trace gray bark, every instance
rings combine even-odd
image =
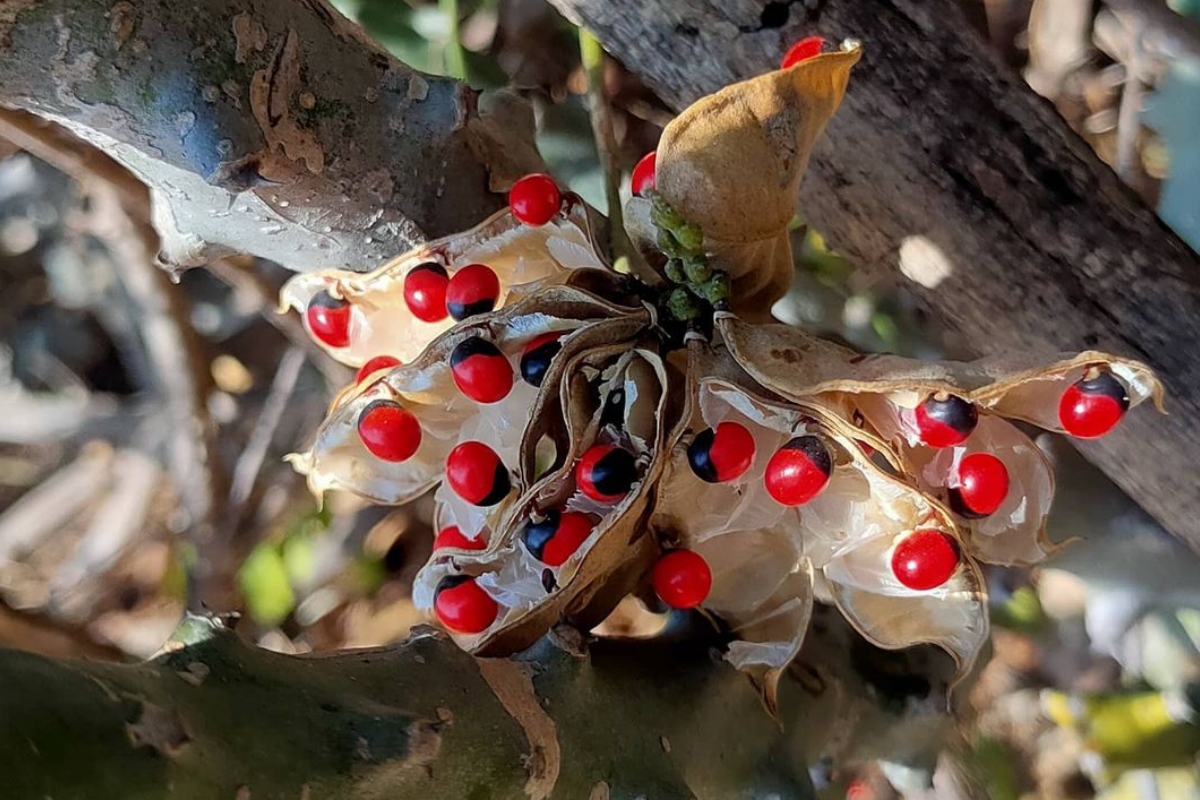
[[[852,263],[902,282],[951,329],[950,349],[978,355],[1026,349],[1046,354],[1094,348],[1142,359],[1157,369],[1167,386],[1169,417],[1143,410],[1131,415],[1117,434],[1081,446],[1082,451],[1167,528],[1200,549],[1200,493],[1195,492],[1195,453],[1200,450],[1200,262],[1194,253],[1139,201],[1019,76],[991,59],[954,0],[827,0],[817,3],[752,0],[551,0],[567,16],[595,32],[605,46],[677,108],[734,81],[774,68],[789,42],[812,33],[863,40],[865,55],[852,76],[845,101],[815,152],[799,198],[801,211]]]
[[[152,187],[155,224],[163,238],[163,261],[190,266],[227,252],[248,252],[300,270],[334,267],[367,270],[417,242],[469,227],[505,202],[501,191],[522,173],[541,164],[532,144],[532,117],[520,102],[499,104],[502,119],[480,114],[477,94],[457,81],[418,73],[392,58],[322,0],[203,0],[183,6],[164,0],[9,0],[0,6],[0,105],[26,110],[61,124],[112,155]]]

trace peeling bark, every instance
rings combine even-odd
[[[1161,222],[1015,73],[993,61],[954,0],[784,2],[751,0],[551,0],[564,14],[594,31],[604,45],[677,108],[730,83],[775,67],[789,43],[812,33],[863,40],[864,57],[852,76],[846,98],[813,154],[801,193],[800,208],[840,254],[867,270],[903,283],[952,329],[951,348],[978,355],[1029,350],[1047,355],[1095,348],[1136,358],[1153,365],[1167,386],[1169,415],[1135,414],[1106,439],[1081,444],[1082,451],[1167,528],[1200,550],[1200,494],[1195,491],[1194,453],[1200,448],[1200,360],[1194,353],[1200,334],[1200,264],[1195,254]]]
[[[819,650],[782,687],[782,725],[763,710],[755,687],[719,656],[711,640],[596,642],[585,659],[543,641],[519,661],[478,661],[426,628],[395,647],[302,657],[285,656],[248,646],[215,623],[193,617],[185,624],[188,642],[141,666],[60,660],[0,649],[0,751],[6,798],[74,800],[97,798],[207,800],[214,798],[354,798],[395,800],[441,798],[586,798],[678,800],[768,797],[791,800],[813,797],[808,767],[826,756],[839,765],[887,754],[918,768],[933,765],[940,736],[948,729],[942,684],[914,677],[906,668],[929,674],[929,665],[847,642],[838,626],[828,652]]]
[[[155,224],[163,237],[163,261],[191,266],[231,252],[249,252],[299,270],[336,267],[367,270],[417,242],[468,227],[504,203],[500,192],[522,173],[541,165],[532,143],[532,117],[518,101],[504,102],[502,121],[480,112],[475,92],[452,80],[418,73],[392,58],[322,0],[200,0],[184,9],[166,0],[19,0],[0,7],[0,105],[24,109],[61,124],[112,155],[152,187]]]

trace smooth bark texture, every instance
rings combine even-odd
[[[1081,447],[1117,483],[1170,530],[1200,548],[1200,493],[1195,492],[1195,454],[1200,448],[1200,260],[1069,130],[1050,105],[1034,95],[1015,73],[993,61],[953,0],[827,0],[817,3],[735,0],[551,0],[569,17],[593,30],[608,50],[641,75],[677,109],[731,82],[774,68],[789,42],[812,33],[861,39],[865,50],[842,105],[812,157],[800,197],[801,213],[826,235],[831,245],[861,267],[897,275],[956,334],[950,344],[975,355],[1024,349],[1049,354],[1069,350],[1098,349],[1142,359],[1157,369],[1167,386],[1169,417],[1145,411],[1131,415],[1116,434]]]
[[[421,74],[394,60],[323,0],[199,0],[184,7],[166,0],[8,0],[0,5],[0,105],[23,109],[59,123],[108,152],[153,188],[155,225],[163,238],[163,260],[189,266],[226,252],[249,252],[299,270],[333,267],[369,269],[415,243],[473,225],[505,201],[499,191],[540,162],[532,143],[532,116],[520,101],[497,104],[499,117],[481,116],[476,93],[454,80]]]
[[[783,688],[783,728],[762,709],[755,689],[705,642],[599,642],[586,655],[544,640],[524,660],[476,660],[427,628],[393,648],[342,652],[325,656],[291,657],[253,648],[208,620],[191,618],[183,627],[188,644],[141,666],[61,660],[0,649],[0,754],[5,798],[71,800],[244,799],[405,798],[653,798],[657,800],[745,797],[807,798],[812,795],[808,765],[824,754],[839,760],[885,754],[929,765],[946,723],[937,686],[899,670],[896,656],[839,642],[840,655],[826,656]]]

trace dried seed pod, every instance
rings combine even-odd
[[[580,278],[579,271],[609,270],[595,243],[587,209],[578,197],[568,194],[563,199],[563,214],[539,228],[524,225],[507,211],[498,212],[476,228],[419,246],[371,272],[362,273],[345,270],[326,270],[294,276],[281,290],[280,311],[293,308],[304,313],[316,297],[329,296],[334,303],[345,303],[345,334],[328,341],[309,326],[317,342],[339,361],[357,367],[378,353],[388,353],[408,363],[418,358],[426,346],[453,325],[445,309],[447,287],[458,269],[474,263],[486,264],[499,280],[493,307],[500,308],[545,286],[570,282]],[[471,302],[482,299],[472,294]]]
[[[682,219],[704,233],[699,249],[709,254],[712,266],[727,272],[733,280],[733,309],[749,318],[768,318],[768,307],[788,289],[793,271],[788,226],[794,215],[799,186],[812,148],[840,103],[850,71],[861,55],[857,47],[820,55],[788,69],[770,72],[725,88],[693,104],[666,126],[655,154],[655,188]],[[652,201],[636,195],[627,203],[624,217],[631,237],[644,251],[658,250],[658,227],[651,218]]]

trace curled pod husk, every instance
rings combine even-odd
[[[416,361],[377,375],[363,384],[346,388],[334,401],[309,451],[287,457],[298,471],[307,476],[309,488],[318,497],[330,490],[344,490],[378,503],[403,505],[440,482],[448,453],[460,442],[476,439],[492,447],[510,470],[517,468],[521,439],[539,394],[556,389],[545,384],[540,391],[515,376],[523,345],[546,332],[563,331],[563,348],[570,348],[573,338],[591,326],[626,318],[628,328],[636,329],[647,323],[646,311],[617,306],[573,287],[551,286],[529,298],[455,327],[435,340]],[[481,404],[464,395],[455,384],[450,361],[456,345],[475,336],[494,344],[514,368],[513,389],[499,403]],[[415,416],[421,430],[420,443],[414,455],[400,462],[381,460],[367,449],[358,433],[358,422],[365,409],[380,400],[395,402]],[[470,534],[481,529],[484,514],[472,518]]]
[[[1006,500],[994,513],[979,519],[959,519],[973,555],[986,562],[1008,565],[1033,565],[1058,549],[1049,539],[1045,530],[1055,485],[1049,463],[1031,440],[1007,420],[1017,420],[1063,434],[1057,411],[1062,392],[1093,366],[1113,371],[1129,389],[1130,408],[1150,399],[1161,409],[1163,387],[1152,371],[1140,362],[1092,351],[1046,363],[1026,352],[965,362],[928,362],[888,355],[863,355],[785,325],[753,326],[725,315],[717,324],[725,341],[744,368],[772,390],[795,399],[820,397],[843,417],[876,432],[923,489],[943,497],[958,486],[958,466],[967,454],[988,451],[1004,462],[1012,485]],[[929,395],[942,392],[958,396],[976,405],[980,421],[968,439],[960,445],[934,450],[921,444],[913,409]]]
[[[470,575],[501,606],[499,616],[487,630],[473,635],[453,635],[462,648],[481,655],[504,655],[527,648],[564,617],[585,628],[598,623],[634,585],[650,562],[656,549],[643,524],[660,473],[668,435],[662,420],[675,418],[668,368],[653,349],[643,349],[635,339],[577,351],[566,363],[560,377],[558,403],[539,403],[537,413],[560,417],[554,423],[532,422],[541,431],[562,425],[569,433],[557,446],[552,464],[495,524],[487,550],[476,552],[435,552],[414,583],[414,600],[419,608],[432,608],[438,584],[447,576]],[[575,478],[576,465],[587,450],[595,444],[613,444],[634,454],[638,476],[626,495],[610,502],[592,499],[579,490]],[[527,522],[542,520],[548,511],[588,514],[595,527],[563,563],[551,567],[537,559],[520,538]]]
[[[420,320],[407,307],[403,291],[405,277],[414,269],[430,262],[450,271],[479,262],[491,268],[499,278],[500,289],[495,308],[500,308],[545,286],[569,282],[577,269],[609,269],[594,240],[590,212],[579,197],[566,193],[562,213],[544,226],[530,227],[518,222],[506,208],[472,229],[420,245],[367,274],[346,270],[326,270],[298,275],[287,282],[281,291],[280,310],[296,309],[303,318],[311,300],[322,292],[350,304],[349,343],[346,347],[331,347],[316,335],[314,341],[338,360],[355,367],[378,355],[390,355],[406,363],[417,358],[428,344],[456,323],[449,316],[434,323]]]
[[[692,433],[730,421],[747,428],[755,442],[754,464],[735,481],[705,484],[691,471],[686,454],[688,435],[673,449],[651,525],[662,540],[697,551],[708,561],[715,581],[705,607],[726,620],[739,640],[730,650],[729,659],[752,676],[762,688],[769,707],[773,707],[778,676],[800,649],[810,616],[814,591],[814,569],[831,588],[828,596],[869,640],[891,649],[929,642],[950,651],[963,675],[971,668],[986,638],[987,626],[983,591],[976,567],[964,558],[947,585],[923,593],[904,588],[891,572],[888,560],[895,544],[914,529],[932,527],[956,537],[956,527],[948,512],[932,498],[889,474],[867,456],[862,445],[872,442],[816,402],[790,402],[743,381],[730,381],[731,371],[717,356],[694,358],[689,427]],[[770,497],[763,484],[764,469],[772,453],[795,435],[820,435],[834,455],[829,482],[818,496],[798,508],[781,506]],[[886,603],[875,603],[876,598],[893,599],[906,616],[893,618]],[[867,554],[884,557],[882,573],[874,560],[863,561]]]
[[[841,102],[851,69],[861,55],[856,43],[840,51],[819,55],[786,69],[773,71],[729,86],[692,104],[669,124],[660,139],[656,159],[656,190],[685,220],[703,230],[703,246],[713,266],[729,273],[733,281],[733,310],[751,317],[765,317],[770,305],[787,291],[794,269],[788,230],[796,209],[799,186],[813,146]],[[658,231],[651,219],[651,201],[636,196],[625,206],[626,229],[644,253],[657,250]]]

